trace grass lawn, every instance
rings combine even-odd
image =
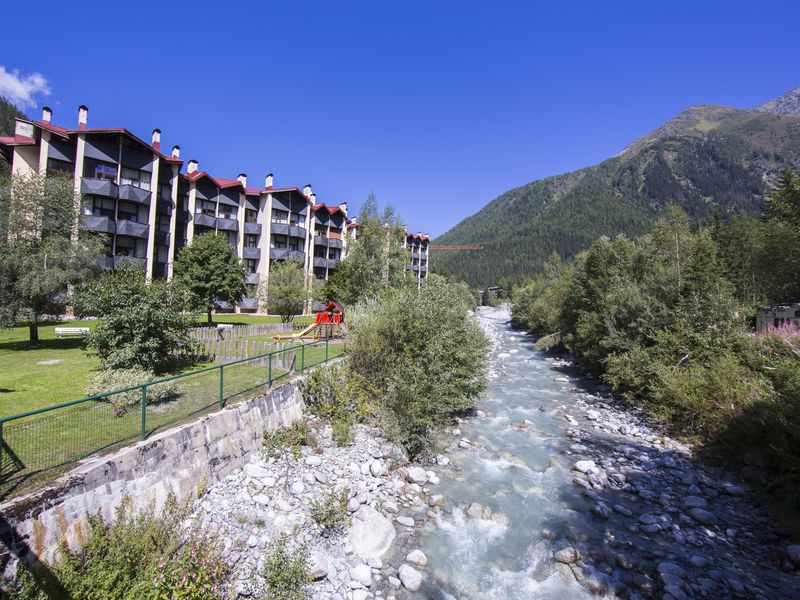
[[[55,338],[55,326],[94,327],[97,321],[91,320],[81,321],[73,320],[60,322],[52,321],[39,328],[40,348],[27,347],[28,327],[0,328],[0,417],[7,416],[84,397],[89,374],[99,367],[99,360],[82,350],[82,338]],[[280,322],[280,317],[270,315],[220,314],[214,316],[214,323],[247,324]],[[294,322],[312,322],[314,317],[297,317]],[[200,315],[197,322],[202,325],[205,317]],[[49,361],[59,361],[49,364],[41,364]]]

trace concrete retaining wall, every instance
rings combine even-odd
[[[295,379],[254,399],[208,415],[193,422],[165,431],[137,444],[108,455],[87,459],[47,488],[0,504],[0,538],[7,543],[0,544],[0,573],[15,566],[14,556],[24,555],[28,552],[48,562],[56,558],[59,542],[64,539],[73,549],[80,546],[88,530],[87,515],[100,513],[106,520],[112,519],[116,508],[127,494],[135,510],[154,502],[159,509],[171,490],[180,502],[194,493],[205,477],[210,484],[244,465],[261,446],[263,433],[288,424],[302,416],[304,404]]]

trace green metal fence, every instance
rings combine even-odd
[[[0,418],[0,499],[55,476],[79,460],[100,451],[117,448],[138,438],[143,440],[164,428],[250,397],[256,392],[268,389],[293,374],[325,362],[342,355],[343,345],[325,341],[297,344],[264,354],[179,374],[142,384],[7,417]]]

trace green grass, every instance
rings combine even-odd
[[[40,347],[28,348],[28,327],[0,328],[0,416],[7,416],[83,397],[90,372],[99,367],[99,360],[82,350],[82,338],[55,338],[54,328],[58,325],[94,328],[96,321],[71,321],[67,322],[51,322],[39,328]],[[39,363],[53,360],[62,361],[55,364],[44,365]]]
[[[4,440],[15,456],[1,456],[5,478],[0,482],[0,498],[25,491],[59,474],[77,460],[99,451],[110,450],[140,438],[142,427],[142,412],[138,404],[129,407],[125,414],[116,414],[110,403],[101,399],[89,401],[5,423],[3,430]],[[230,406],[268,390],[270,370],[266,358],[224,366],[221,383],[219,364],[198,372],[196,367],[174,381],[177,385],[177,395],[169,401],[148,405],[144,424],[146,437],[166,427],[189,421],[204,413],[219,408],[221,399],[225,406]],[[292,369],[299,370],[303,356],[305,367],[309,368],[326,361],[326,347],[322,346],[286,351],[282,360],[273,357],[271,374],[273,386],[284,382]],[[343,355],[343,343],[330,343],[327,352],[328,359]]]
[[[87,327],[94,328],[97,322],[93,320],[74,320],[70,321],[52,321],[39,328],[40,347],[28,348],[29,331],[27,327],[0,328],[0,417],[7,416],[84,397],[90,373],[99,367],[99,360],[82,350],[83,341],[79,338],[55,338],[55,326]],[[214,316],[214,323],[247,324],[280,322],[280,317],[268,315],[222,314]],[[297,317],[294,322],[312,322],[314,317]],[[43,365],[38,363],[52,360],[62,361],[55,364]],[[204,324],[204,315],[198,317],[198,324]],[[264,340],[265,336],[256,336],[251,339]]]

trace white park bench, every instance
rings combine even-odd
[[[234,328],[234,324],[217,324],[216,326],[217,330],[219,330],[226,331]]]
[[[64,337],[77,336],[82,337],[86,336],[89,332],[89,328],[85,327],[55,327],[55,333],[56,337]]]

